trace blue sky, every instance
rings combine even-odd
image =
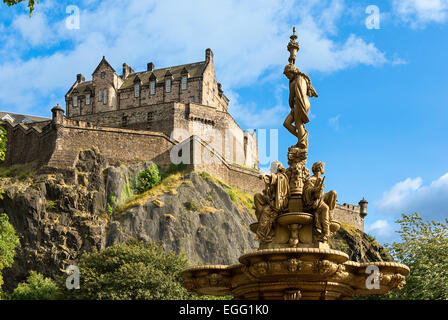
[[[307,128],[310,134],[309,167],[315,161],[326,161],[326,187],[337,190],[340,203],[356,203],[364,196],[369,202],[366,230],[382,242],[397,240],[395,220],[403,213],[419,212],[425,219],[441,220],[448,217],[448,152],[447,143],[448,65],[446,61],[448,49],[448,0],[330,1],[255,1],[175,1],[107,0],[64,1],[42,0],[30,20],[25,6],[10,8],[0,5],[0,109],[13,112],[49,116],[51,107],[58,103],[64,106],[64,94],[73,83],[78,72],[89,78],[103,54],[119,73],[122,63],[127,62],[136,70],[144,70],[147,62],[154,61],[156,68],[204,60],[204,49],[209,47],[213,50],[218,81],[222,83],[225,94],[231,99],[230,111],[243,128],[278,129],[279,141],[279,160],[286,164],[286,148],[295,143],[294,139],[281,125],[289,111],[287,79],[282,74],[288,55],[286,48],[292,26],[296,26],[301,48],[295,64],[310,76],[319,97],[311,99],[311,121]],[[379,29],[367,29],[366,24],[366,7],[376,5],[380,11]],[[68,5],[75,5],[80,9],[80,29],[69,29],[66,25]]]

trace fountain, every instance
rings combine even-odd
[[[325,167],[324,162],[315,162],[312,167],[312,176],[306,165],[308,150],[308,133],[304,125],[309,122],[308,114],[310,107],[309,97],[318,97],[308,76],[300,71],[295,65],[296,55],[299,49],[294,27],[287,48],[290,54],[284,73],[289,80],[289,103],[291,110],[284,123],[285,128],[297,138],[297,144],[288,148],[288,168],[285,169],[279,161],[271,163],[271,174],[264,174],[259,177],[265,182],[265,189],[254,196],[255,210],[258,222],[250,224],[250,230],[255,233],[259,242],[258,250],[242,255],[239,259],[240,264],[228,265],[211,265],[191,267],[182,272],[185,288],[200,295],[231,296],[235,299],[264,300],[282,299],[287,300],[347,300],[356,295],[384,294],[402,288],[410,271],[406,265],[394,262],[376,262],[362,263],[351,261],[346,253],[329,248],[329,237],[340,228],[340,224],[333,219],[332,212],[336,204],[337,194],[334,190],[324,193]]]

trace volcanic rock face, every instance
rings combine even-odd
[[[256,220],[250,210],[230,196],[223,186],[205,175],[193,174],[177,174],[170,186],[129,206],[125,206],[132,194],[131,185],[138,172],[150,166],[152,162],[144,162],[116,167],[110,167],[96,150],[81,151],[76,167],[77,177],[73,183],[67,183],[61,174],[36,175],[25,180],[10,178],[0,178],[0,188],[6,192],[0,203],[0,211],[6,212],[20,237],[21,245],[17,250],[13,267],[4,270],[5,290],[9,291],[26,278],[30,270],[35,270],[47,276],[54,277],[61,274],[68,264],[75,264],[78,257],[84,252],[102,248],[132,238],[159,242],[168,250],[186,254],[192,264],[237,264],[237,258],[243,254],[255,250],[257,245],[253,233],[249,231],[249,225]],[[332,240],[332,247],[349,253],[351,260],[363,262],[390,260],[390,256],[377,244],[360,231],[342,227]],[[113,197],[115,209],[112,214],[107,208]],[[125,204],[121,211],[116,209]]]

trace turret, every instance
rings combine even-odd
[[[60,105],[58,103],[56,106],[51,109],[52,115],[52,121],[57,125],[63,125],[64,111]]]
[[[367,209],[368,201],[363,198],[359,203],[360,209],[360,215],[363,219],[364,218],[367,216]]]

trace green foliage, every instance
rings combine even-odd
[[[152,243],[143,244],[134,240],[127,244],[116,244],[101,251],[94,251],[83,255],[80,259],[78,264],[80,271],[80,289],[69,291],[65,289],[65,298],[70,299],[118,300],[189,299],[198,298],[183,288],[180,272],[188,266],[188,261],[185,255],[177,255],[173,252],[166,253],[162,247]],[[65,278],[61,277],[58,282],[61,288],[65,288]]]
[[[16,247],[20,245],[20,242],[13,227],[10,223],[7,215],[3,213],[0,216],[0,288],[3,283],[2,270],[6,267],[11,267],[13,263],[14,259],[15,251]]]
[[[411,215],[402,215],[402,219],[397,221],[401,226],[400,234],[402,242],[395,242],[390,245],[385,245],[389,252],[394,256],[396,260],[406,265],[410,268],[411,272],[406,280],[407,284],[400,290],[392,293],[385,297],[387,299],[419,299],[442,300],[448,299],[448,219],[443,223],[432,221],[426,222],[416,213]]]
[[[56,209],[58,205],[56,201],[48,200],[46,202],[46,210],[49,212],[54,212]]]
[[[168,169],[164,172],[163,176],[165,177],[179,172],[183,172],[186,168],[186,165],[183,163],[178,164],[178,165],[171,163]]]
[[[366,235],[368,239],[371,243],[376,242],[376,239],[372,236],[368,234],[366,234]]]
[[[3,164],[0,165],[0,178],[5,177],[14,177],[23,180],[30,176],[34,174],[38,167],[38,163],[39,162],[35,161],[33,162],[22,164],[15,164],[10,166]]]
[[[25,283],[20,283],[18,286],[9,297],[9,299],[14,300],[53,300],[58,298],[59,292],[57,284],[50,278],[46,278],[42,275],[32,270],[30,274]]]
[[[191,211],[198,211],[202,208],[201,207],[194,199],[190,199],[190,200],[184,203],[185,208]]]
[[[27,1],[28,3],[27,7],[28,7],[30,12],[29,13],[31,18],[31,16],[34,10],[35,4],[39,3],[39,0],[3,0],[3,2],[9,6],[15,5],[22,2]]]
[[[140,171],[137,176],[135,184],[135,189],[136,193],[141,194],[150,189],[160,184],[162,180],[162,176],[159,167],[155,164],[154,164],[144,170]]]
[[[6,143],[7,141],[6,134],[6,130],[2,127],[0,125],[0,161],[3,161],[5,158]]]
[[[107,204],[107,213],[111,216],[116,208],[117,208],[117,204],[116,197],[114,195],[110,195],[109,200]]]

